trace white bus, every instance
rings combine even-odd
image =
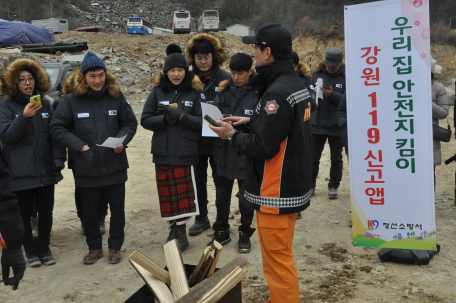
[[[198,32],[202,33],[203,32],[215,31],[219,31],[220,26],[219,15],[217,11],[213,10],[208,10],[203,12],[203,13],[200,17],[198,23]]]
[[[172,26],[173,34],[187,33],[190,33],[191,29],[191,16],[189,11],[175,11],[174,13],[173,28]]]

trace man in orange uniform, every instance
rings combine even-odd
[[[226,139],[242,154],[246,155],[246,174],[242,191],[245,204],[256,210],[259,241],[261,246],[264,272],[268,283],[271,297],[267,303],[300,303],[298,278],[292,248],[297,212],[305,210],[310,205],[311,159],[311,138],[310,107],[311,97],[306,87],[296,74],[291,56],[292,39],[288,30],[276,23],[265,23],[256,36],[244,37],[242,42],[255,45],[256,70],[258,74],[253,83],[253,88],[258,91],[260,100],[251,119],[247,117],[229,117],[217,122],[222,127],[211,127],[222,139]],[[250,126],[249,133],[240,133],[234,128],[242,124]]]

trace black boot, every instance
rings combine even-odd
[[[177,225],[176,228],[176,239],[178,240],[179,244],[180,250],[183,251],[189,248],[189,243],[186,232],[186,224],[181,224],[183,225]]]
[[[238,251],[238,252],[243,253],[249,253],[251,250],[251,245],[250,238],[245,232],[239,231]]]
[[[189,228],[189,235],[196,235],[200,234],[205,230],[209,229],[210,227],[210,222],[207,216],[205,218],[201,220],[195,219],[195,221],[193,225]]]
[[[55,258],[53,257],[51,252],[49,248],[49,244],[45,244],[40,242],[38,242],[37,246],[37,250],[38,256],[41,261],[44,265],[52,265],[56,263]]]
[[[36,267],[41,266],[41,262],[39,257],[38,256],[36,249],[34,246],[30,246],[32,247],[25,248],[26,257],[27,259],[27,263],[29,267]]]
[[[176,222],[174,222],[170,227],[170,229],[168,237],[164,244],[165,244],[175,239],[176,237]]]

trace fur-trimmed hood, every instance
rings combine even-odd
[[[66,95],[72,92],[73,92],[73,90],[75,79],[77,76],[81,74],[81,68],[80,66],[76,68],[75,68],[71,74],[69,75],[65,81],[62,91],[64,96],[65,95]]]
[[[201,81],[199,77],[197,75],[193,74],[192,84],[192,88],[199,92],[202,92],[204,88],[204,86]],[[161,85],[161,78],[164,77],[168,77],[162,72],[160,72],[154,77],[153,82],[152,84],[153,88],[160,87]]]
[[[200,33],[193,36],[188,42],[185,49],[184,54],[189,66],[194,65],[194,57],[191,52],[191,50],[197,40],[207,40],[211,44],[214,49],[213,64],[216,65],[221,65],[226,61],[228,57],[225,49],[220,40],[216,37],[211,34],[204,33]]]
[[[17,87],[17,83],[20,73],[23,69],[27,69],[31,71],[35,79],[35,90],[43,94],[47,93],[50,89],[51,85],[50,80],[48,75],[42,67],[36,62],[30,59],[18,59],[11,63],[3,72],[0,77],[0,90],[5,98],[11,98],[18,93]]]
[[[219,93],[226,91],[230,86],[231,84],[231,80],[229,79],[225,79],[227,80],[224,80],[220,82],[218,88],[219,86]]]
[[[315,70],[316,71],[318,72],[322,70],[325,66],[325,61],[323,61],[325,60],[321,61],[316,65]],[[342,64],[341,67],[344,66],[345,66],[345,62],[346,61],[342,60]],[[345,73],[345,68],[344,70],[344,75]]]
[[[85,95],[89,91],[89,87],[86,83],[84,77],[80,72],[80,68],[76,68],[70,75],[65,82],[64,89],[63,91],[64,95],[70,93],[78,97]],[[105,84],[106,92],[113,98],[118,98],[121,93],[116,77],[110,72],[106,70]]]
[[[303,74],[304,78],[309,79],[313,78],[312,77],[311,70],[309,66],[307,64],[303,63],[299,62],[301,63],[298,63],[298,70]]]

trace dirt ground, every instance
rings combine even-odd
[[[302,302],[456,302],[456,251],[454,189],[454,178],[455,164],[437,166],[436,213],[438,235],[437,239],[442,249],[427,266],[404,265],[392,263],[380,263],[376,248],[352,247],[351,230],[348,226],[350,201],[348,165],[344,167],[344,175],[337,200],[328,200],[326,179],[329,175],[329,151],[326,147],[322,158],[321,173],[318,179],[316,195],[311,201],[311,205],[303,214],[302,219],[297,221],[294,243],[295,262],[298,270]],[[122,262],[117,265],[108,264],[106,256],[93,265],[83,265],[82,260],[87,251],[85,239],[80,233],[80,223],[76,215],[73,195],[74,183],[71,172],[64,169],[65,179],[57,185],[53,232],[51,249],[57,261],[56,265],[27,268],[24,278],[16,292],[4,287],[0,293],[0,302],[123,302],[144,284],[142,280],[127,260],[129,254],[138,249],[161,265],[166,266],[162,246],[167,236],[166,225],[160,218],[153,165],[151,161],[150,148],[151,132],[138,127],[138,131],[128,149],[130,167],[126,199],[126,235]],[[243,282],[243,303],[266,302],[269,294],[262,268],[261,254],[257,235],[252,236],[252,251],[247,256],[251,262],[246,278]],[[240,217],[234,190],[232,200],[232,242],[225,246],[218,265],[223,266],[237,256],[237,227]],[[203,234],[190,238],[190,249],[183,252],[184,263],[196,264],[212,232],[207,229]],[[215,220],[216,211],[214,203],[215,195],[214,184],[209,182],[209,210],[211,223]],[[447,159],[456,151],[454,139],[443,146],[443,159]],[[139,118],[143,103],[132,102],[136,114]],[[104,251],[107,252],[107,235],[103,235]]]
[[[337,200],[328,200],[326,179],[329,178],[329,148],[323,154],[316,194],[301,220],[297,220],[294,243],[295,262],[298,270],[302,302],[456,302],[456,207],[454,203],[454,178],[456,163],[437,167],[436,205],[437,237],[441,250],[427,266],[405,265],[379,262],[376,248],[352,247],[349,223],[350,195],[348,165],[344,165],[344,174]],[[130,165],[126,199],[126,235],[122,262],[117,265],[108,264],[106,257],[91,265],[84,265],[81,260],[88,251],[84,236],[80,235],[80,223],[76,214],[74,200],[74,183],[71,171],[64,169],[65,179],[56,186],[53,234],[51,241],[51,249],[57,261],[55,265],[27,269],[24,278],[17,291],[1,286],[0,302],[123,302],[145,284],[127,260],[129,254],[138,249],[161,265],[166,266],[162,248],[168,232],[165,224],[160,217],[153,164],[151,160],[150,145],[152,133],[139,126],[135,137],[129,146],[128,155]],[[124,35],[103,35],[83,33],[69,33],[61,34],[62,39],[88,41],[91,49],[98,50],[113,46],[130,57],[147,62],[146,50],[153,49],[159,57],[163,57],[163,49],[157,50],[150,43],[160,41],[161,46],[173,42],[176,36],[132,37]],[[261,255],[257,235],[252,236],[252,252],[247,255],[251,262],[246,278],[243,282],[243,299],[245,303],[266,302],[269,294],[262,268]],[[294,47],[303,60],[312,53],[316,63],[328,47],[337,46],[343,48],[343,41],[323,41],[317,38],[309,39],[300,37],[296,39]],[[237,227],[240,217],[233,190],[232,205],[232,243],[225,246],[218,265],[222,266],[238,256],[236,243],[238,238]],[[196,264],[206,244],[210,240],[211,230],[207,230],[203,234],[190,238],[190,249],[183,252],[184,263]],[[447,81],[453,77],[455,49],[451,47],[433,45],[433,55],[437,51],[448,65],[444,70]],[[230,54],[241,51],[252,53],[253,49],[242,44],[239,37],[218,33],[224,39]],[[127,95],[139,119],[147,93]],[[209,210],[211,223],[215,220],[215,189],[213,183],[209,182]],[[447,159],[456,152],[456,143],[453,137],[451,142],[442,144],[442,158]],[[183,44],[189,39],[188,35],[181,35],[176,38]],[[105,254],[107,252],[107,234],[103,238]],[[148,76],[146,72],[142,77],[146,83]],[[453,118],[453,106],[449,116]]]

